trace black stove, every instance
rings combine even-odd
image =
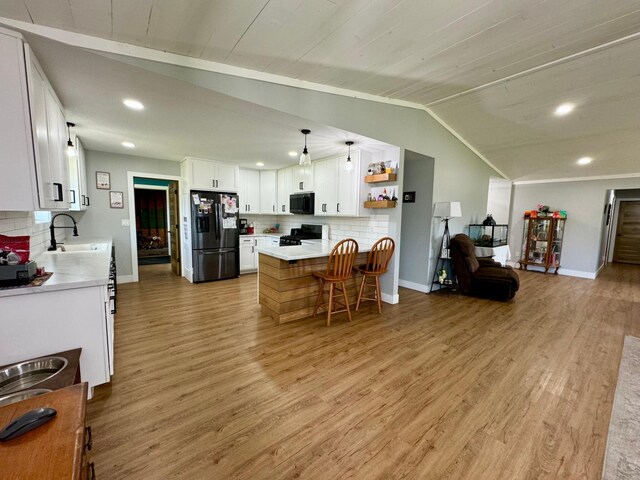
[[[291,228],[291,235],[284,235],[280,237],[279,245],[282,246],[302,245],[302,240],[321,239],[322,237],[322,225],[301,224],[301,228]]]

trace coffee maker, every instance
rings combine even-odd
[[[242,235],[247,234],[248,232],[248,223],[247,219],[244,219],[240,218],[239,221],[239,234]]]

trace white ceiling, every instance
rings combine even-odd
[[[383,0],[136,0],[5,0],[0,3],[0,16],[155,49],[429,106],[435,113],[513,180],[639,173],[638,151],[640,75],[640,40],[623,41],[605,49],[600,46],[639,32],[640,4],[638,0]],[[571,100],[578,104],[573,114],[560,120],[550,115],[556,104]],[[577,167],[574,160],[586,154],[595,158],[591,166]],[[151,131],[141,131],[131,130],[152,142],[162,140]],[[79,115],[85,106],[77,105]]]

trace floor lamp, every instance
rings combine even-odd
[[[450,251],[449,246],[450,240],[450,236],[448,224],[449,219],[462,216],[460,202],[436,202],[433,215],[436,218],[441,218],[445,225],[444,231],[432,283],[432,289],[434,284],[439,284],[439,289],[443,288],[443,282],[439,280],[439,271],[444,269],[448,278],[447,285],[454,286],[453,278],[454,274],[450,259]]]

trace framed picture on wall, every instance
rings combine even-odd
[[[124,209],[123,195],[123,192],[119,191],[111,191],[109,192],[110,196],[110,208]]]
[[[111,187],[110,182],[110,173],[108,172],[101,172],[97,171],[96,174],[96,189],[110,190]]]

